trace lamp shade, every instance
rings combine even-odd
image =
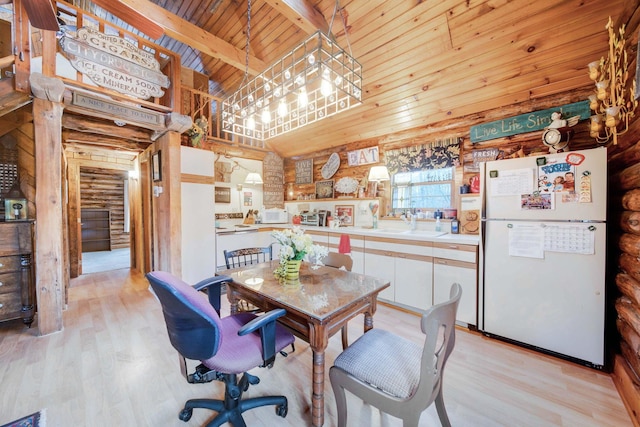
[[[369,181],[386,181],[390,180],[390,177],[388,169],[386,166],[373,166],[370,170],[368,178]]]
[[[251,172],[249,172],[244,182],[246,184],[263,184],[263,181],[259,173]]]

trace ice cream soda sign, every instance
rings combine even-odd
[[[87,27],[82,27],[74,34],[66,32],[59,42],[65,55],[75,69],[87,76],[97,85],[106,88],[141,99],[147,99],[151,97],[160,97],[164,95],[164,90],[170,86],[170,79],[160,71],[159,63],[152,53],[142,50],[130,42],[118,36],[105,34]]]

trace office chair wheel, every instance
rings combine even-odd
[[[284,418],[285,418],[288,412],[288,405],[285,403],[284,405],[280,405],[276,406],[276,414],[281,417]]]
[[[192,409],[183,409],[179,414],[179,419],[182,421],[186,422],[190,420],[192,416]]]

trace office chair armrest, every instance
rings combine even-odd
[[[259,329],[262,345],[262,349],[264,364],[261,366],[271,366],[275,360],[276,320],[286,314],[285,309],[275,309],[257,317],[242,327],[238,331],[238,335],[242,336],[255,331]]]
[[[228,276],[222,275],[218,275],[203,280],[199,282],[192,286],[195,290],[199,291],[206,290],[210,304],[216,311],[220,316],[221,298],[221,287],[223,283],[228,282],[233,280]]]

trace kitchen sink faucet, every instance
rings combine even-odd
[[[401,215],[402,220],[406,223],[410,225],[410,230],[415,231],[417,227],[416,214],[413,214],[409,212],[407,212]],[[409,218],[411,219],[407,219],[407,217]]]

